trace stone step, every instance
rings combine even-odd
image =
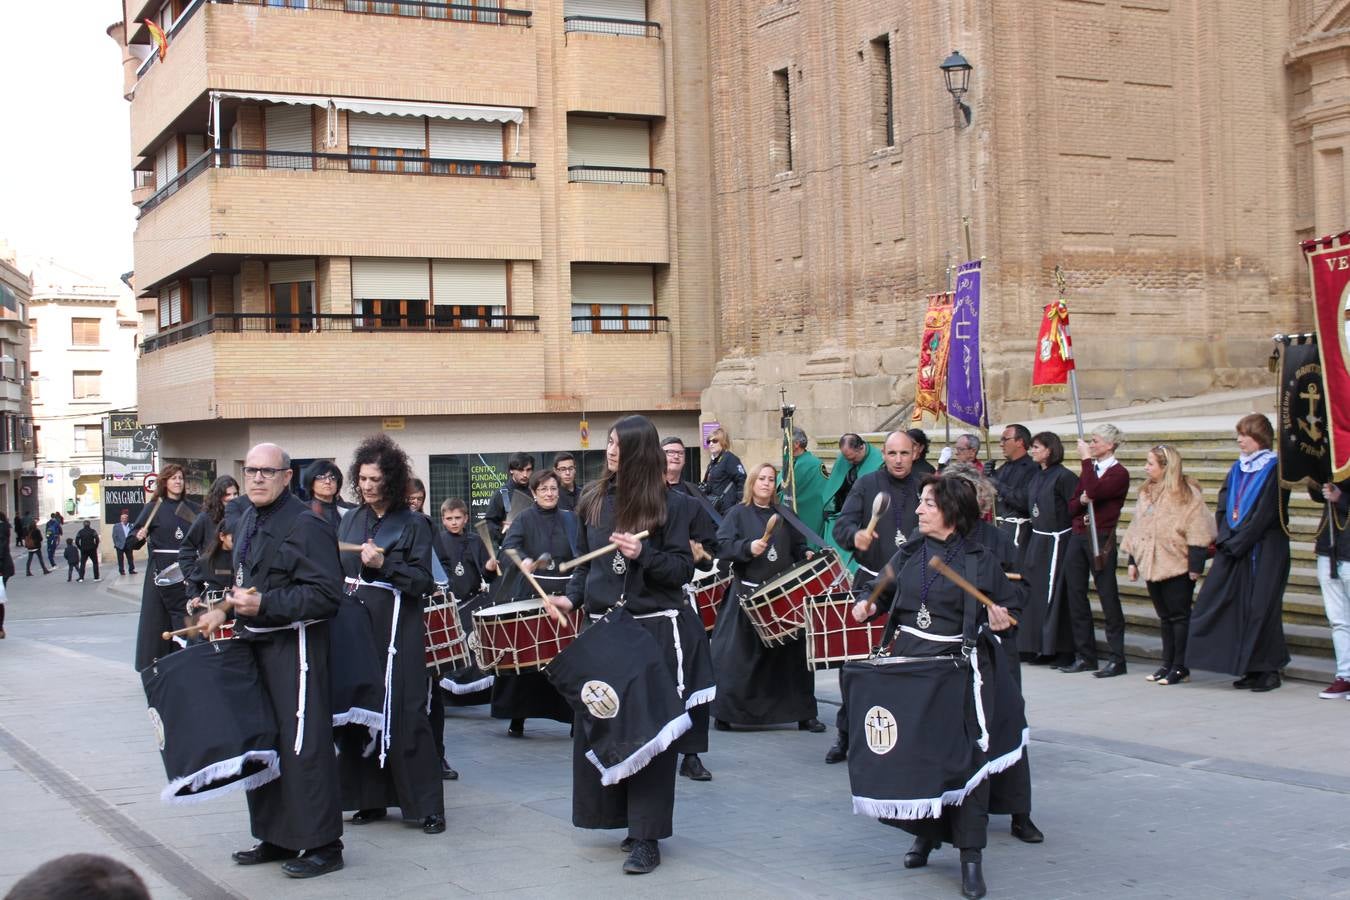
[[[1125,652],[1132,666],[1130,671],[1125,677],[1143,677],[1154,668],[1161,657],[1161,640],[1156,633],[1132,632],[1127,628],[1125,643]],[[1291,662],[1282,673],[1286,679],[1322,686],[1333,681],[1335,666],[1330,658],[1297,653],[1291,647]],[[1098,639],[1098,658],[1105,658],[1107,648],[1104,640]]]
[[[1321,625],[1291,623],[1286,616],[1284,627],[1285,638],[1291,652],[1298,652],[1311,657],[1332,658],[1332,647],[1329,628],[1324,619]],[[1158,633],[1158,620],[1151,604],[1127,601],[1122,594],[1122,608],[1125,617],[1127,635],[1132,629],[1155,635]],[[1093,605],[1094,622],[1099,626],[1103,624],[1100,608],[1094,600]]]
[[[1284,622],[1292,624],[1300,624],[1323,628],[1329,628],[1320,591],[1316,589],[1301,589],[1293,587],[1286,589],[1283,601]],[[1129,582],[1122,577],[1118,580],[1119,590],[1123,602],[1128,601],[1138,604],[1149,616],[1153,616],[1152,604],[1144,584]]]

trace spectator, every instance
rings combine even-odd
[[[63,556],[68,565],[68,583],[72,581],[75,575],[79,574],[78,582],[84,582],[83,574],[79,572],[80,566],[80,553],[72,538],[67,538]]]
[[[134,552],[128,545],[128,539],[132,532],[129,511],[125,509],[120,512],[119,521],[113,527],[113,541],[117,557],[119,574],[126,574],[128,569],[131,575],[137,574],[134,565]]]
[[[5,584],[15,573],[15,566],[10,546],[8,542],[11,536],[11,529],[6,513],[0,512],[0,576]]]
[[[48,566],[43,554],[43,534],[37,525],[33,524],[29,528],[23,544],[28,551],[26,566],[26,575],[31,577],[31,562],[36,558],[44,574],[49,574],[51,570]]]
[[[1325,699],[1350,699],[1350,478],[1335,484],[1330,483],[1308,489],[1313,501],[1327,503],[1325,517],[1316,539],[1317,571],[1327,618],[1331,625],[1332,641],[1336,665],[1335,680],[1318,696]]]
[[[80,581],[84,579],[87,561],[92,563],[93,580],[96,582],[100,581],[98,550],[101,540],[99,534],[94,530],[90,521],[85,519],[82,527],[76,536],[75,543],[80,555],[79,569]]]
[[[724,514],[741,502],[746,478],[745,470],[739,459],[731,450],[731,439],[725,428],[717,428],[709,435],[707,445],[711,456],[700,487],[718,513]]]
[[[1162,641],[1161,666],[1146,679],[1165,686],[1189,680],[1189,672],[1184,663],[1195,583],[1204,570],[1208,549],[1217,532],[1198,483],[1183,474],[1181,456],[1174,447],[1159,444],[1148,451],[1145,467],[1146,480],[1138,494],[1132,519],[1120,546],[1128,555],[1128,577],[1134,582],[1142,575],[1160,622]]]
[[[59,512],[53,512],[45,526],[47,561],[50,566],[55,567],[55,553],[63,535],[63,520]]]
[[[46,862],[19,880],[5,896],[5,900],[102,900],[150,900],[151,895],[140,877],[131,869],[122,863],[105,856],[90,854],[69,854]]]
[[[936,473],[936,468],[926,457],[930,444],[929,438],[924,430],[920,428],[911,428],[906,432],[915,443],[915,456],[911,471],[921,480],[924,476]]]
[[[982,475],[984,471],[984,466],[978,459],[978,455],[981,445],[979,438],[967,433],[957,437],[951,448],[944,448],[939,458],[939,470],[944,469],[949,462],[954,461],[972,466]]]

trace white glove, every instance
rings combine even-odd
[[[953,455],[953,449],[950,447],[945,447],[941,452],[939,456],[939,465],[945,465],[950,462]]]

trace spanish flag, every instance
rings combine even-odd
[[[147,17],[144,21],[151,35],[153,41],[158,51],[159,60],[164,61],[167,52],[168,42],[167,37],[163,29]]]

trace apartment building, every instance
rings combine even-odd
[[[130,293],[121,285],[107,285],[48,260],[35,265],[29,313],[33,419],[41,439],[36,458],[40,510],[102,521],[103,445],[104,420],[111,411],[133,410],[136,402],[136,364],[139,346],[139,322]]]
[[[34,459],[34,449],[37,443],[32,423],[32,403],[30,378],[28,309],[32,291],[31,279],[6,243],[0,239],[0,508],[12,521],[17,513],[30,518],[38,512],[38,482]]]
[[[345,461],[359,438],[384,428],[406,448],[436,501],[450,494],[488,494],[507,452],[581,450],[581,422],[589,421],[602,451],[604,426],[620,412],[647,412],[662,431],[696,439],[699,399],[716,359],[706,20],[703,4],[658,0],[465,0],[455,3],[348,0],[123,0],[122,21],[108,30],[123,48],[138,218],[134,259],[139,308],[150,324],[137,366],[140,419],[159,428],[162,458],[186,462],[203,476],[237,471],[248,445],[265,439],[283,444],[299,462],[322,457]],[[147,18],[168,35],[164,54],[154,52]]]

